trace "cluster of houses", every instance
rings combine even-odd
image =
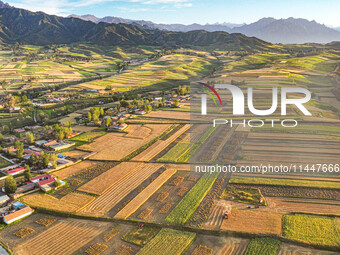
[[[35,211],[28,206],[14,199],[19,197],[23,195],[28,192],[32,192],[38,190],[40,190],[44,192],[48,192],[55,189],[61,187],[66,184],[64,181],[60,180],[53,176],[47,173],[41,175],[33,177],[22,186],[18,188],[13,198],[11,198],[2,191],[0,195],[0,216],[5,224],[10,224],[27,216],[33,213]],[[58,183],[56,186],[56,181]]]
[[[75,145],[75,143],[70,141],[66,141],[48,140],[50,141],[44,140],[39,140],[35,142],[35,144],[43,147],[53,151],[58,151],[66,149],[71,147]]]

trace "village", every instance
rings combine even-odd
[[[79,131],[73,131],[71,122],[65,124],[56,124],[53,126],[42,126],[38,125],[15,128],[6,134],[1,136],[1,141],[2,151],[0,155],[0,160],[8,166],[0,168],[0,181],[4,181],[4,187],[0,193],[0,216],[5,224],[10,224],[27,216],[33,213],[33,209],[17,200],[19,197],[35,192],[45,192],[50,193],[66,185],[66,182],[54,176],[53,172],[80,162],[92,156],[95,153],[89,153],[77,159],[64,155],[63,153],[77,144],[71,140],[84,132]],[[144,98],[126,101],[122,100],[118,102],[115,108],[110,108],[94,107],[86,114],[77,118],[77,125],[101,128],[107,132],[123,132],[129,125],[125,123],[127,120],[137,118],[159,108],[172,107],[180,108],[182,103],[190,100],[189,89],[178,95],[174,93],[162,97]],[[34,107],[45,107],[55,102],[59,103],[68,99],[56,97],[48,94],[43,104],[34,103]],[[11,112],[13,109],[20,110],[22,107],[16,106],[7,109]]]

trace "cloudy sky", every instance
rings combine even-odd
[[[198,23],[202,24],[219,22],[244,23],[251,23],[263,17],[286,18],[290,17],[301,18],[305,18],[309,20],[315,20],[320,23],[336,27],[340,27],[340,0],[232,0],[82,0],[9,0],[8,2],[13,6],[27,9],[33,11],[41,11],[51,14],[66,16],[70,14],[76,14],[81,15],[88,14],[92,14],[98,17],[110,16],[114,16],[133,19],[141,19],[153,21],[159,23],[180,23],[185,24]]]

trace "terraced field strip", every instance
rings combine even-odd
[[[118,165],[103,173],[89,182],[77,189],[80,191],[97,195],[101,195],[108,189],[117,182],[125,176],[126,176],[134,172],[141,163],[125,162],[123,162]]]
[[[306,187],[323,188],[327,188],[340,189],[340,182],[325,181],[311,180],[283,179],[261,178],[234,177],[230,179],[229,183],[232,184],[245,184],[266,185],[270,185],[291,186]]]
[[[274,145],[268,146],[242,146],[242,150],[245,151],[262,151],[279,152],[283,152],[297,153],[299,152],[304,153],[308,153],[327,154],[332,154],[339,155],[340,153],[340,149],[322,148],[313,148],[305,147],[299,148],[291,146],[283,147],[282,148],[281,144],[277,144],[277,146],[272,146]]]
[[[129,203],[120,211],[118,212],[114,218],[121,219],[125,219],[129,217],[131,215],[143,204],[165,183],[178,171],[174,169],[167,169],[148,186],[140,193]]]
[[[168,146],[174,141],[181,135],[185,132],[190,129],[190,125],[188,124],[186,124],[176,132],[167,139],[165,141],[161,140],[160,140],[155,143],[138,155],[131,160],[140,161],[149,161],[153,158]]]
[[[154,238],[137,253],[137,255],[168,255],[181,254],[191,245],[195,238],[196,234],[191,232],[184,232],[176,230],[171,229],[163,228]]]
[[[134,170],[133,174],[125,176],[113,185],[108,189],[100,196],[95,200],[79,212],[82,214],[96,216],[103,216],[108,212],[116,205],[127,195],[132,191],[138,187],[141,183],[147,179],[154,173],[164,165],[162,164],[146,164],[142,163]]]
[[[72,220],[59,223],[31,239],[18,246],[14,250],[14,254],[27,254],[44,255],[48,254],[50,255],[71,254],[80,248],[88,243],[94,238],[105,230],[105,228],[102,228],[103,223],[100,224],[91,222],[72,219]]]

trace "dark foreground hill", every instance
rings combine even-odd
[[[18,43],[38,45],[57,44],[82,42],[91,43],[102,45],[140,45],[163,46],[209,46],[233,50],[265,49],[271,44],[254,37],[248,37],[241,34],[231,34],[224,32],[208,32],[200,30],[183,33],[179,32],[162,31],[157,29],[146,29],[130,24],[111,24],[102,22],[97,24],[89,21],[85,21],[77,18],[65,18],[47,14],[40,12],[31,12],[23,9],[13,8],[0,8],[0,42],[5,43]]]

